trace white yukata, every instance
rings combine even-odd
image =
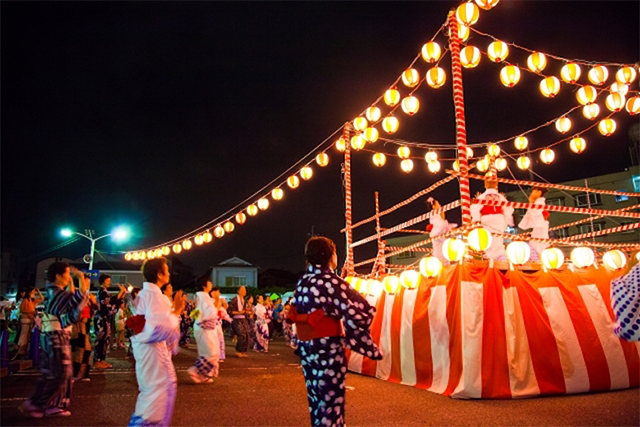
[[[226,360],[226,352],[224,331],[222,325],[222,319],[230,323],[233,322],[231,318],[228,314],[225,308],[222,305],[219,310],[219,317],[221,321],[216,328],[220,345],[219,360]]]
[[[544,208],[546,200],[544,197],[540,197],[533,203],[542,207],[538,209],[528,209],[526,213],[518,225],[518,227],[524,230],[532,229],[531,236],[534,238],[549,239],[549,222],[544,217]],[[541,252],[549,246],[546,242],[545,243],[530,241],[529,245],[531,249],[531,261],[539,261]]]
[[[496,260],[501,259],[506,259],[506,253],[503,238],[493,235],[495,233],[505,233],[508,225],[513,226],[513,208],[505,206],[487,206],[475,203],[470,206],[472,220],[475,222],[480,221],[483,228],[492,233],[492,243],[490,247],[484,252],[488,258]],[[496,189],[490,188],[478,197],[478,200],[492,200],[505,202],[508,200]]]
[[[190,373],[195,373],[199,381],[204,381],[211,377],[217,377],[219,368],[220,342],[218,332],[218,327],[221,323],[218,311],[211,296],[205,292],[197,292],[195,307],[200,313],[194,324],[194,333],[196,340],[198,352],[198,357],[193,367],[190,368]]]
[[[133,352],[136,363],[136,376],[140,392],[138,396],[134,413],[129,423],[129,427],[169,426],[171,421],[177,389],[177,380],[172,360],[172,354],[177,354],[180,335],[179,324],[181,319],[172,312],[172,302],[164,295],[155,283],[145,282],[142,289],[136,298],[134,303],[137,314],[146,316],[143,330],[131,338]]]
[[[429,221],[432,227],[430,233],[430,237],[433,238],[441,235],[448,232],[458,226],[454,223],[450,223],[444,218],[442,218],[439,214],[431,216]],[[449,261],[445,257],[442,251],[442,246],[444,242],[444,239],[439,239],[432,242],[433,251],[432,255],[442,261],[444,265],[448,265]]]

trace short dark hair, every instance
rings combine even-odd
[[[163,271],[163,266],[167,264],[166,260],[163,256],[158,258],[145,260],[141,268],[142,273],[144,278],[147,282],[156,283],[158,274]]]
[[[134,287],[131,292],[131,295],[135,298],[142,289],[137,287]]]
[[[50,282],[55,282],[57,275],[63,275],[66,271],[67,268],[69,268],[69,264],[65,262],[53,262],[48,268],[46,274],[46,279]]]
[[[219,291],[220,291],[220,287],[216,286],[212,286],[212,288],[210,292]]]
[[[89,279],[91,278],[91,274],[87,273],[83,273],[85,274],[83,275],[85,279]]]
[[[196,278],[196,282],[197,288],[204,290],[206,288],[207,284],[207,283],[211,281],[211,277],[205,274]]]
[[[168,283],[164,285],[160,288],[162,293],[164,293],[168,287],[168,286],[172,286],[171,283]]]
[[[314,236],[308,240],[305,246],[305,258],[308,263],[314,265],[320,265],[324,267],[328,266],[329,262],[336,251],[336,245],[331,239],[321,236]]]
[[[537,186],[533,186],[531,189],[533,192],[533,190],[537,190],[541,192],[541,196],[544,196],[549,191],[548,188],[544,187]]]
[[[99,277],[98,282],[99,280],[100,285],[102,285],[106,279],[111,278],[111,276],[106,274],[101,274]]]

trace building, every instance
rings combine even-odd
[[[289,288],[294,289],[299,276],[285,270],[273,269],[267,269],[259,274],[258,279],[258,288],[263,289],[277,287]]]
[[[258,283],[258,267],[237,257],[233,257],[222,262],[212,268],[212,282],[214,286],[223,287],[237,287],[241,286],[250,287],[257,287]]]

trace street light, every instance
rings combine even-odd
[[[89,270],[92,270],[94,258],[95,245],[98,240],[111,236],[113,241],[120,242],[127,240],[130,234],[128,227],[120,226],[112,230],[112,232],[99,237],[94,237],[94,230],[86,229],[84,233],[77,232],[67,228],[61,230],[60,233],[63,237],[72,237],[74,234],[87,239],[91,242],[91,250],[89,256],[89,260],[84,262],[89,262]]]

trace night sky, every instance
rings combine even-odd
[[[130,250],[156,245],[189,232],[233,207],[291,166],[345,123],[364,111],[391,85],[443,23],[449,10],[459,3],[454,1],[422,2],[151,3],[143,2],[2,2],[2,247],[19,249],[25,258],[64,242],[57,232],[63,225],[107,234],[115,225],[127,223],[135,233],[129,243],[118,246],[102,240],[97,248],[106,251]],[[639,58],[639,5],[638,1],[502,2],[493,10],[482,13],[475,27],[502,40],[563,57],[634,64]],[[338,152],[331,150],[329,167],[315,168],[314,178],[293,191],[285,187],[285,197],[223,239],[180,255],[184,263],[194,266],[195,272],[236,255],[263,268],[281,268],[296,272],[303,268],[302,248],[311,231],[334,238],[343,260],[344,205]],[[539,77],[525,72],[516,88],[506,89],[499,81],[500,65],[483,58],[479,67],[463,72],[469,142],[493,141],[515,135],[554,118],[576,104],[574,88],[566,84],[555,99],[546,99],[538,92]],[[570,152],[566,143],[557,147],[553,165],[534,164],[534,170],[551,183],[616,171],[630,165],[628,129],[639,120],[624,112],[617,115],[618,131],[606,139],[594,129],[585,135],[589,147],[580,157]],[[375,169],[369,152],[353,155],[354,220],[374,214],[374,191],[379,191],[383,210],[446,176],[428,174],[424,160],[416,159],[416,169],[408,175],[400,171],[398,159],[389,157],[386,167]],[[425,85],[415,92],[423,107],[410,119],[399,110],[400,130],[394,137],[418,142],[456,144],[449,56],[442,63],[448,74],[447,84],[436,91]],[[426,206],[420,201],[382,220],[385,227],[420,214]],[[83,240],[46,255],[78,257],[88,252],[89,242]],[[531,147],[540,147],[560,139],[554,128],[530,135]],[[457,198],[457,186],[449,185],[435,194],[444,203]],[[469,42],[484,51],[491,40],[473,34]],[[356,261],[371,256],[375,247],[356,250]],[[513,61],[525,66],[526,55],[512,50]],[[371,224],[356,232],[356,239],[372,234]],[[559,75],[560,62],[551,62],[546,72]],[[583,127],[589,124],[577,111],[574,126]],[[379,143],[374,148],[393,153],[396,146]],[[420,59],[415,65],[422,75],[429,67]],[[529,179],[511,163],[517,177]],[[580,82],[588,83],[585,68]]]

